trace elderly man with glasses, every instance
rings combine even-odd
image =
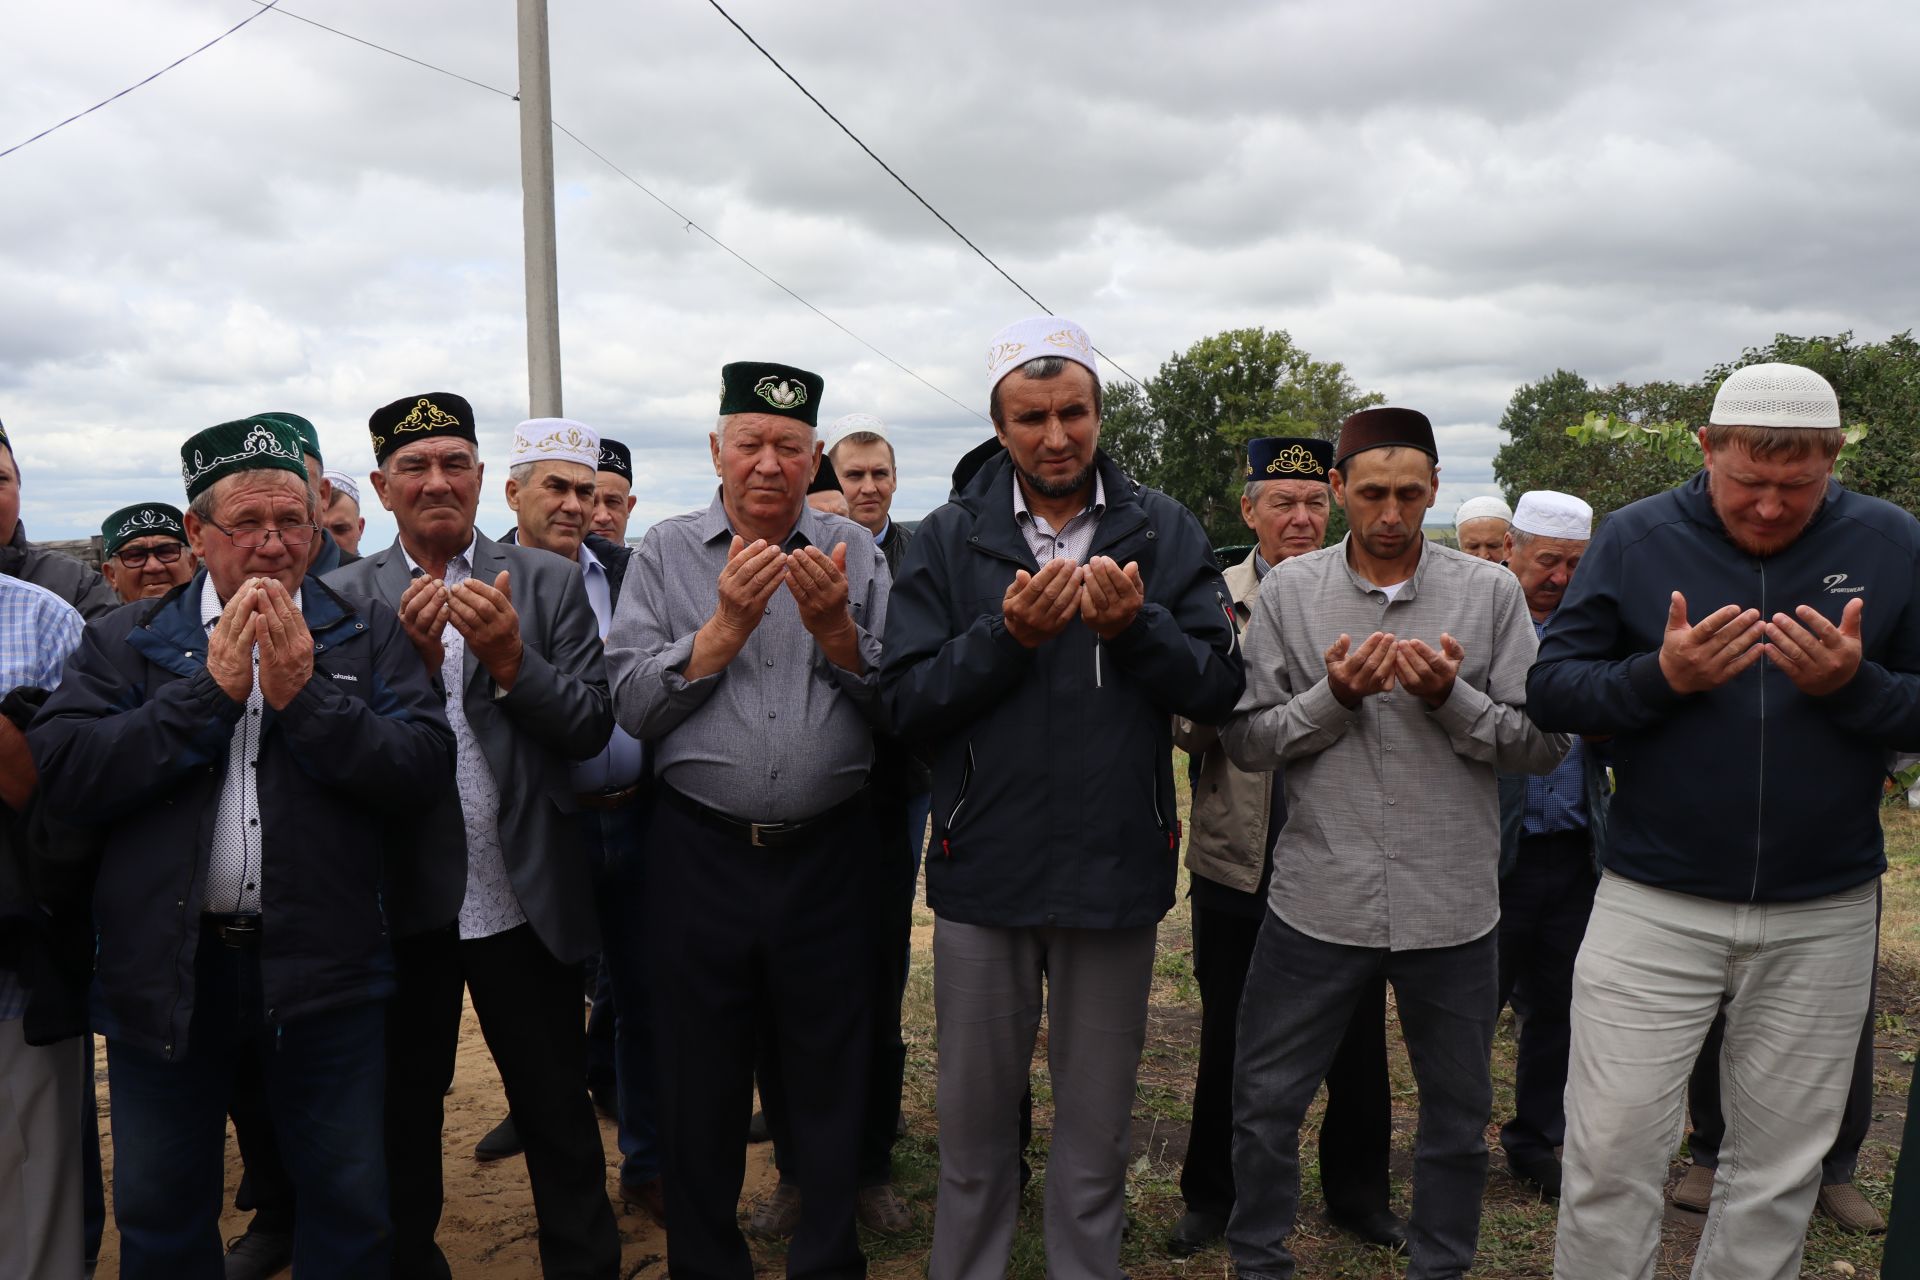
[[[160,598],[193,578],[199,561],[187,544],[182,512],[167,503],[151,502],[126,506],[109,515],[101,525],[104,549],[103,574],[122,602]]]

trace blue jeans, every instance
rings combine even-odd
[[[243,1053],[258,1056],[280,1149],[300,1202],[293,1264],[303,1280],[387,1276],[390,1238],[382,1127],[385,1025],[384,1003],[372,1001],[329,1010],[276,1026],[264,1018],[257,946],[229,947],[205,931],[196,954],[194,1003],[185,1056],[171,1062],[146,1049],[110,1040],[107,1047],[114,1151],[114,1208],[124,1280],[216,1280],[224,1274],[219,1219],[222,1204],[226,1113],[236,1062]]]
[[[1334,944],[1297,931],[1269,910],[1261,925],[1241,1005],[1235,1078],[1233,1169],[1237,1196],[1226,1235],[1239,1277],[1287,1280],[1294,1275],[1294,1259],[1283,1243],[1295,1222],[1299,1193],[1299,1127],[1331,1065],[1367,982],[1382,975],[1392,984],[1420,1097],[1407,1280],[1463,1276],[1474,1260],[1488,1163],[1485,1129],[1491,1112],[1490,1049],[1497,1012],[1495,931],[1458,946],[1402,951]]]
[[[661,1169],[655,1114],[654,1015],[643,918],[647,878],[647,852],[641,844],[646,804],[637,800],[620,809],[595,815],[601,823],[605,862],[598,900],[602,937],[601,966],[614,1018],[614,1064],[618,1143],[623,1159],[620,1177],[624,1184],[637,1185],[659,1176]]]

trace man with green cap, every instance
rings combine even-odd
[[[0,573],[39,585],[75,606],[87,620],[98,618],[118,607],[120,600],[98,572],[73,557],[36,546],[26,539],[24,522],[20,520],[21,472],[4,425],[0,423]]]
[[[191,579],[199,562],[187,545],[182,512],[167,503],[149,502],[122,507],[102,521],[103,575],[123,602],[159,598]]]
[[[889,582],[884,557],[860,525],[808,506],[805,492],[819,465],[819,376],[781,364],[742,362],[725,366],[719,422],[708,440],[720,486],[708,507],[654,524],[630,563],[606,648],[618,723],[651,746],[655,787],[645,838],[651,908],[646,926],[654,972],[674,975],[656,994],[657,1100],[669,1232],[669,1269],[679,1275],[750,1280],[754,1265],[737,1222],[758,1034],[773,1037],[789,1119],[791,1174],[804,1199],[786,1263],[791,1276],[864,1274],[854,1212],[857,1156],[865,1095],[872,985],[868,878],[881,853],[866,788],[879,709],[877,680]]]
[[[385,829],[452,777],[452,736],[431,680],[395,614],[376,604],[353,605],[306,573],[316,514],[296,436],[279,423],[255,417],[202,430],[181,448],[189,506],[182,528],[204,567],[185,587],[94,621],[28,736],[49,817],[92,831],[101,850],[93,905],[98,938],[92,1002],[94,1028],[107,1039],[122,1277],[205,1275],[222,1269],[218,1216],[229,1089],[238,1062],[256,1061],[301,1207],[293,1258],[302,1277],[385,1276],[389,1227],[381,1129],[385,1010],[394,963],[381,899]]]

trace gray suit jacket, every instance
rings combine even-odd
[[[511,885],[539,939],[562,962],[577,962],[600,947],[591,879],[600,844],[595,814],[579,812],[570,784],[569,763],[597,755],[609,738],[613,723],[603,647],[577,566],[549,553],[500,544],[476,533],[473,576],[490,583],[506,569],[525,647],[521,670],[512,690],[503,695],[469,648],[461,694],[469,723],[496,780],[500,796],[499,834]],[[406,844],[390,862],[387,910],[396,936],[444,926],[456,918],[466,889],[466,848],[457,792],[450,783],[439,787],[414,828],[393,833]],[[387,549],[335,570],[323,580],[350,600],[377,599],[396,610],[411,578],[405,554],[397,541]]]

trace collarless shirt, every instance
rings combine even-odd
[[[575,791],[596,793],[622,790],[639,782],[645,771],[644,748],[638,740],[616,724],[605,748],[593,758],[573,765],[569,771]],[[585,590],[597,621],[600,636],[604,644],[610,632],[614,610],[610,580],[605,567],[583,541],[578,554]]]
[[[1244,770],[1283,768],[1289,817],[1274,846],[1270,907],[1291,926],[1326,942],[1400,951],[1458,945],[1481,937],[1497,922],[1499,834],[1495,772],[1549,771],[1568,749],[1566,736],[1541,732],[1524,715],[1525,683],[1537,643],[1518,581],[1502,567],[1426,541],[1414,572],[1391,599],[1348,565],[1346,539],[1336,546],[1290,558],[1265,576],[1243,642],[1249,686],[1222,732],[1230,757]],[[1345,632],[1356,647],[1377,630],[1439,648],[1444,631],[1466,651],[1448,700],[1435,709],[1399,686],[1347,708],[1331,694],[1323,652]]]
[[[718,577],[727,563],[732,528],[718,491],[709,507],[656,523],[630,561],[607,649],[615,711],[619,724],[651,747],[656,777],[692,799],[741,821],[768,823],[805,820],[851,796],[864,785],[872,762],[872,726],[879,721],[878,672],[890,580],[883,555],[866,531],[852,521],[804,507],[783,548],[847,546],[848,599],[865,671],[855,674],[829,662],[802,623],[790,589],[776,588],[754,633],[725,669],[689,682],[684,675],[698,631],[716,611]]]
[[[259,653],[257,644],[252,651],[252,680],[244,709],[230,736],[228,760],[213,829],[201,909],[214,913],[257,914],[261,911],[262,835],[257,773],[265,706],[259,678]],[[201,622],[209,635],[217,624],[224,608],[209,574],[203,585],[200,604]],[[295,610],[302,609],[302,592],[297,588],[292,597]]]
[[[461,939],[486,938],[515,927],[527,920],[508,877],[499,835],[500,790],[466,714],[464,702],[466,640],[450,619],[442,629],[443,660],[441,673],[446,696],[446,713],[456,743],[456,780],[466,838],[468,865],[465,893],[457,920]],[[444,582],[449,589],[471,577],[478,537],[474,537],[464,552],[447,560]],[[422,576],[424,571],[402,544],[402,551],[412,576]]]
[[[1043,566],[1055,557],[1064,557],[1084,565],[1106,507],[1102,480],[1096,468],[1092,495],[1086,507],[1056,531],[1045,518],[1033,513],[1029,508],[1017,470],[1012,484],[1014,520],[1039,565]]]

